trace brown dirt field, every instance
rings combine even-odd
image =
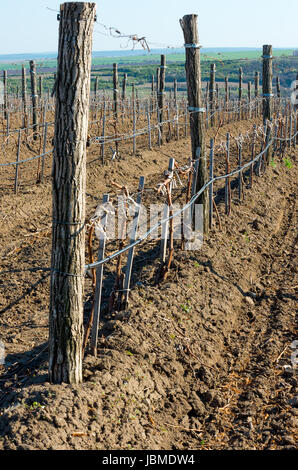
[[[263,178],[254,176],[253,189],[244,188],[244,200],[239,204],[236,187],[233,191],[231,216],[224,215],[224,205],[219,196],[218,203],[222,229],[217,222],[200,251],[189,252],[176,249],[173,265],[166,282],[155,285],[154,280],[159,264],[157,243],[152,241],[137,248],[129,309],[110,315],[100,325],[100,340],[97,359],[86,353],[84,361],[84,383],[78,386],[49,384],[47,376],[47,355],[49,272],[41,268],[50,266],[51,232],[51,185],[49,176],[43,185],[24,184],[15,196],[3,172],[0,208],[0,332],[0,339],[5,343],[6,363],[0,372],[0,449],[108,449],[182,449],[222,450],[227,449],[297,449],[298,400],[297,371],[291,367],[292,342],[297,339],[297,325],[295,316],[296,270],[295,195],[297,176],[296,166],[289,168],[277,157],[275,168],[269,166]],[[113,179],[135,191],[140,174],[146,176],[146,186],[152,187],[159,182],[171,156],[184,165],[190,155],[190,141],[181,139],[150,151],[142,150],[135,156],[123,152],[121,158],[102,167],[95,160],[98,149],[92,145],[88,152],[87,217],[91,217],[104,192],[115,194],[109,183]],[[223,139],[227,130],[236,135],[252,128],[253,121],[223,126],[215,143]],[[91,282],[86,280],[86,320],[90,309]],[[223,160],[219,152],[216,158],[215,175],[223,170]],[[106,268],[107,284],[104,293],[107,297],[113,264]],[[290,148],[287,153],[293,162],[298,155]],[[24,166],[22,172],[29,179],[31,170]],[[111,242],[107,249],[113,251],[117,246]],[[185,196],[177,191],[179,202]],[[211,138],[217,132],[213,130],[207,134]],[[153,202],[150,194],[146,200]]]

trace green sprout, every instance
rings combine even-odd
[[[270,166],[273,168],[277,168],[275,167],[277,166],[275,161],[274,160],[273,158],[270,162]]]
[[[283,160],[285,164],[285,166],[289,169],[291,169],[293,166],[293,164],[290,158],[284,158]]]
[[[192,307],[191,306],[189,301],[185,302],[187,303],[181,305],[182,310],[186,313],[189,313],[190,312]]]

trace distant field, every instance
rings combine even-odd
[[[185,55],[183,49],[163,49],[153,51],[149,54],[141,51],[121,51],[93,52],[91,86],[92,88],[96,76],[98,80],[98,89],[111,90],[113,86],[112,75],[112,66],[114,62],[118,63],[119,80],[121,84],[124,72],[128,77],[128,93],[132,84],[142,88],[143,93],[150,85],[152,76],[156,77],[156,69],[160,61],[160,53],[166,54],[167,67],[166,74],[166,92],[172,88],[174,79],[177,79],[179,91],[186,91],[185,76]],[[239,67],[243,67],[244,83],[253,82],[256,70],[262,74],[262,49],[206,49],[202,48],[201,53],[202,64],[201,69],[203,83],[209,80],[211,62],[216,62],[216,80],[220,85],[227,76],[232,87],[236,86],[238,79]],[[28,61],[32,57],[37,63],[37,73],[43,77],[42,83],[43,91],[46,92],[53,89],[57,61],[55,53],[49,53],[40,58],[37,54],[31,54],[31,57],[27,54],[12,56],[0,56],[0,71],[8,70],[8,92],[18,92],[21,88],[21,68],[24,63],[27,70],[27,87],[30,87],[28,68]],[[293,49],[274,49],[274,56],[273,69],[274,79],[279,75],[283,94],[288,94],[292,81],[295,80],[298,67],[298,57],[293,57]]]
[[[109,65],[115,62],[119,64],[133,64],[137,65],[144,64],[154,64],[159,63],[161,53],[166,54],[167,63],[179,63],[184,62],[185,57],[184,50],[172,52],[170,48],[150,53],[140,53],[136,55],[129,55],[129,50],[127,55],[122,54],[118,56],[114,54],[98,57],[95,52],[92,61],[93,66],[101,66]],[[207,61],[211,59],[220,61],[225,60],[234,60],[245,59],[250,60],[259,58],[262,54],[261,49],[245,50],[247,49],[230,51],[208,49],[201,49],[201,57],[202,61]],[[23,64],[28,64],[31,55],[27,54],[22,57],[15,56],[15,59],[10,61],[8,56],[0,56],[0,70],[20,70]],[[32,54],[32,58],[36,61],[38,67],[52,68],[56,67],[57,61],[55,57],[39,57],[35,54]],[[274,49],[274,57],[286,57],[293,56],[293,49]]]

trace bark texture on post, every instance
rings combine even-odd
[[[238,104],[239,108],[238,117],[240,121],[242,117],[242,91],[243,75],[243,71],[241,67],[239,69],[239,82],[238,95],[238,99],[239,103]]]
[[[7,72],[5,69],[3,72],[3,83],[4,91],[3,89],[4,97],[4,119],[7,119]]]
[[[118,67],[117,63],[114,63],[113,66],[113,94],[114,112],[114,116],[117,121],[118,115]]]
[[[272,45],[264,45],[263,48],[263,107],[263,121],[265,125],[267,120],[272,120],[272,104],[273,100],[272,83],[273,76],[272,63]]]
[[[37,111],[38,100],[37,89],[36,67],[35,61],[31,60],[30,62],[30,66],[31,88],[31,95],[32,107],[33,131],[34,131],[33,135],[33,139],[37,141],[37,120],[38,122]]]
[[[61,5],[60,12],[58,63],[56,90],[56,104],[53,169],[53,213],[50,312],[49,351],[49,377],[51,382],[81,383],[82,379],[83,306],[83,286],[85,255],[85,211],[86,147],[90,88],[92,38],[93,26],[95,18],[96,3],[70,2]]]
[[[190,126],[192,149],[192,157],[194,160],[198,158],[198,149],[200,148],[200,155],[199,166],[197,175],[196,192],[200,190],[208,180],[206,155],[205,146],[205,113],[203,111],[203,103],[201,89],[200,47],[189,47],[190,45],[199,46],[199,40],[197,26],[197,15],[191,15],[185,15],[180,21],[184,36],[185,43],[188,47],[185,48],[186,58],[186,64],[185,62],[188,96],[188,103],[190,108],[194,108],[200,110],[199,112],[192,112],[190,115]],[[208,220],[209,208],[207,191],[204,191],[198,201],[199,204],[203,204],[204,232],[206,235],[208,232]]]
[[[266,126],[267,120],[271,122],[273,117],[273,95],[272,82],[273,78],[272,55],[272,45],[263,45],[263,78],[262,82],[263,98],[263,122]],[[271,161],[272,155],[272,146],[270,146],[266,153],[266,160],[268,164]],[[266,127],[266,143],[270,141],[271,137],[271,130],[269,124]]]
[[[126,93],[127,79],[127,74],[125,73],[123,78],[122,85],[122,101],[125,101],[126,97]]]
[[[161,55],[160,75],[159,75],[158,96],[159,117],[160,128],[161,142],[162,144],[163,128],[162,124],[163,120],[164,98],[165,91],[165,77],[166,61],[166,57],[165,55]]]
[[[277,76],[276,79],[276,85],[277,97],[280,98],[281,96],[280,81],[279,76]]]
[[[25,127],[27,126],[27,122],[26,118],[27,110],[26,96],[27,92],[26,73],[26,70],[24,66],[22,66],[22,93],[23,111],[23,127]]]
[[[216,65],[213,63],[212,65],[211,63],[210,76],[209,95],[210,103],[211,123],[212,128],[215,124],[215,93],[216,95],[215,81]]]

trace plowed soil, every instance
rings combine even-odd
[[[250,190],[244,176],[244,199],[238,202],[237,187],[233,190],[231,216],[225,215],[219,186],[217,202],[221,224],[215,216],[214,226],[200,251],[181,251],[177,244],[172,268],[166,281],[156,285],[155,278],[159,265],[159,244],[153,240],[137,249],[128,310],[107,315],[101,323],[97,359],[86,352],[84,362],[84,383],[80,385],[53,385],[48,382],[47,361],[49,274],[51,240],[51,184],[49,176],[43,184],[23,184],[17,196],[11,192],[11,183],[2,171],[3,187],[0,210],[0,339],[5,344],[6,361],[0,372],[0,449],[213,449],[293,449],[297,448],[298,396],[294,341],[298,339],[295,306],[297,288],[296,267],[295,196],[297,172],[294,162],[298,152],[288,148],[286,155],[294,165],[287,165],[279,156],[262,177],[254,176],[254,185]],[[90,147],[88,160],[87,217],[92,216],[104,192],[116,192],[109,184],[113,180],[128,186],[132,193],[136,191],[139,176],[144,175],[150,189],[160,181],[171,156],[184,165],[190,154],[190,141],[181,139],[151,151],[141,150],[135,157],[126,152],[119,161],[108,162],[103,168],[94,158],[98,149]],[[218,143],[228,130],[236,135],[252,128],[252,121],[224,126],[217,135]],[[108,296],[113,270],[113,264],[105,269],[107,283],[104,287],[104,301]],[[86,321],[90,312],[91,282],[86,280]],[[219,173],[225,165],[219,153],[215,167]],[[31,170],[23,165],[22,174],[25,181]],[[178,202],[184,199],[183,190],[177,191]],[[150,194],[147,202],[156,201]],[[210,138],[217,132],[209,131]]]

